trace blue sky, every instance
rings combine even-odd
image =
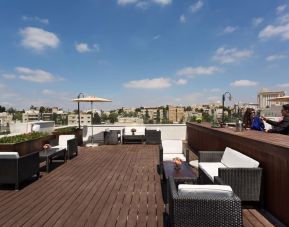
[[[167,105],[166,104],[188,105],[220,101],[222,94],[227,91],[231,92],[233,98],[232,102],[256,102],[257,92],[264,88],[271,90],[284,90],[287,94],[289,90],[289,0],[244,0],[240,1],[224,0],[215,1],[211,0],[87,0],[78,1],[64,0],[59,1],[19,0],[0,0],[0,105],[26,108],[31,105],[58,106],[73,110],[77,106],[70,101],[82,92],[86,95],[92,95],[112,99],[113,103],[97,104],[96,106],[103,109],[110,109],[124,106],[129,107]]]

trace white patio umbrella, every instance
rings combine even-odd
[[[90,102],[91,104],[91,113],[92,111],[91,118],[91,134],[92,132],[91,140],[91,144],[93,144],[93,126],[92,122],[93,114],[93,103],[96,102],[112,102],[111,100],[107,99],[94,96],[88,96],[86,97],[81,97],[73,100],[73,102]]]
[[[278,97],[270,99],[267,101],[272,101],[285,102],[289,102],[289,96],[280,96],[282,97]]]

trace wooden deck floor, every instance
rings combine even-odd
[[[160,178],[157,172],[158,154],[157,147],[152,145],[114,145],[110,146],[102,146],[94,148],[82,148],[78,156],[65,164],[61,165],[48,174],[42,173],[42,177],[38,180],[26,186],[18,192],[11,190],[0,190],[0,226],[121,226],[163,226],[164,222],[163,218],[164,206],[161,193],[161,189]],[[259,213],[255,210],[243,210],[243,214],[244,226],[270,226],[271,224]]]

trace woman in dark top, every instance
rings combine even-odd
[[[252,122],[252,120],[254,116],[255,112],[253,108],[247,108],[243,117],[243,120],[244,128],[251,128]]]

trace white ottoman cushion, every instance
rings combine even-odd
[[[233,195],[233,191],[231,187],[227,185],[200,185],[184,184],[180,184],[178,187],[178,191],[180,195],[187,196],[191,195],[210,196],[215,196],[217,195],[222,196],[226,196],[230,197]]]
[[[3,159],[1,158],[6,159],[18,159],[19,157],[19,156],[18,152],[0,152],[0,159]]]

